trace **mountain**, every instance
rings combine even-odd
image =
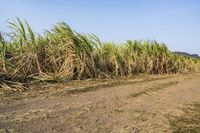
[[[184,52],[175,51],[174,53],[178,55],[186,56],[196,58],[200,58],[200,56],[197,54],[191,54]]]

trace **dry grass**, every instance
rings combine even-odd
[[[184,109],[184,114],[182,116],[178,116],[170,117],[170,124],[172,129],[174,133],[199,133],[200,131],[200,103],[195,103],[191,105]]]

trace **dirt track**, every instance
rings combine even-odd
[[[195,74],[191,75],[181,75],[164,78],[160,78],[159,80],[152,80],[136,82],[110,87],[98,88],[91,91],[83,90],[85,91],[77,91],[77,93],[70,93],[69,89],[64,86],[59,86],[60,89],[56,90],[52,88],[41,91],[23,93],[19,98],[15,96],[1,96],[0,109],[0,132],[21,132],[25,133],[32,132],[45,132],[49,133],[54,132],[70,132],[68,133],[78,132],[142,132],[153,133],[172,132],[168,118],[171,116],[181,116],[183,112],[182,108],[194,102],[200,102],[200,74]]]

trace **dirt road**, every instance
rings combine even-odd
[[[16,97],[16,95],[11,95],[7,96],[1,95],[0,110],[0,132],[21,132],[25,133],[32,132],[36,133],[41,132],[53,133],[56,132],[67,132],[71,133],[76,132],[124,132],[137,133],[135,132],[147,133],[151,132],[153,133],[172,132],[169,119],[172,116],[181,116],[185,114],[183,110],[186,106],[195,102],[200,102],[200,74],[191,74],[189,75],[179,75],[151,80],[141,79],[137,82],[132,82],[115,86],[115,82],[111,87],[106,87],[95,89],[95,87],[81,88],[71,90],[64,85],[56,86],[59,88],[55,90],[55,86],[38,91],[29,91],[21,93],[20,97]],[[102,85],[105,82],[101,82]]]

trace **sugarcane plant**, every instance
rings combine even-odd
[[[18,18],[14,21],[8,21],[10,32],[3,34],[0,31],[0,75],[1,79],[17,82],[35,82],[40,81],[57,82],[93,78],[113,78],[121,76],[125,76],[132,77],[141,74],[162,74],[179,73],[198,72],[200,69],[200,59],[178,55],[170,51],[165,44],[159,43],[157,41],[141,40],[128,40],[127,42],[120,44],[116,44],[112,42],[101,42],[97,36],[93,35],[81,34],[74,31],[64,22],[58,23],[50,30],[46,30],[43,35],[37,34],[34,33],[27,21],[23,21]]]

